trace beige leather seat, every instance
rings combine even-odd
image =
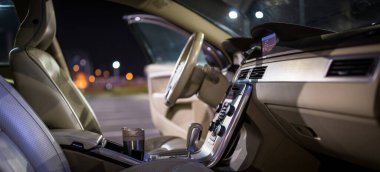
[[[19,15],[25,14],[25,17],[20,16],[20,19],[25,18],[21,24],[15,40],[15,47],[10,54],[10,58],[11,68],[14,76],[15,86],[19,92],[35,111],[50,129],[78,129],[101,133],[100,125],[92,109],[82,94],[74,84],[70,78],[58,64],[54,57],[45,51],[51,45],[55,35],[56,28],[55,17],[52,0],[30,0],[28,14],[24,10],[28,10],[17,5],[19,4],[27,4],[21,0],[16,0],[15,3]],[[170,149],[185,148],[185,140],[175,137],[165,136],[146,140],[146,150],[148,151],[157,148],[163,147]]]

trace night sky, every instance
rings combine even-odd
[[[142,12],[127,6],[105,1],[65,0],[54,0],[57,23],[57,37],[69,66],[70,71],[73,64],[73,59],[75,56],[86,57],[91,61],[93,67],[112,71],[112,62],[118,60],[121,64],[120,71],[122,75],[128,72],[133,72],[137,76],[144,76],[143,69],[147,61],[135,39],[122,17],[129,14],[141,14]]]

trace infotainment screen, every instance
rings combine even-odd
[[[262,49],[262,55],[264,56],[268,54],[269,54],[269,53],[276,45],[277,41],[277,37],[275,33],[273,33],[271,34],[266,36],[261,39]]]

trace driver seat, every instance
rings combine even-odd
[[[76,129],[85,130],[101,134],[101,129],[98,121],[92,109],[82,94],[64,70],[60,67],[55,58],[45,51],[50,47],[55,36],[56,28],[55,15],[52,0],[30,0],[29,7],[22,8],[16,5],[21,4],[25,4],[24,0],[14,0],[20,19],[24,19],[20,26],[16,37],[14,49],[10,53],[10,62],[15,84],[17,90],[36,112],[49,129]],[[150,151],[157,148],[164,148],[168,150],[185,148],[185,140],[177,137],[167,136],[162,136],[151,139],[146,139],[145,144],[145,151]]]

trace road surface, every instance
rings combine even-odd
[[[155,128],[152,122],[150,114],[149,102],[147,94],[138,94],[136,95],[110,96],[103,96],[99,95],[93,96],[87,96],[87,99],[92,107],[98,119],[102,129],[104,136],[108,139],[116,142],[121,144],[122,140],[121,127],[140,128],[144,128],[146,138],[157,136],[159,136],[159,130]]]

